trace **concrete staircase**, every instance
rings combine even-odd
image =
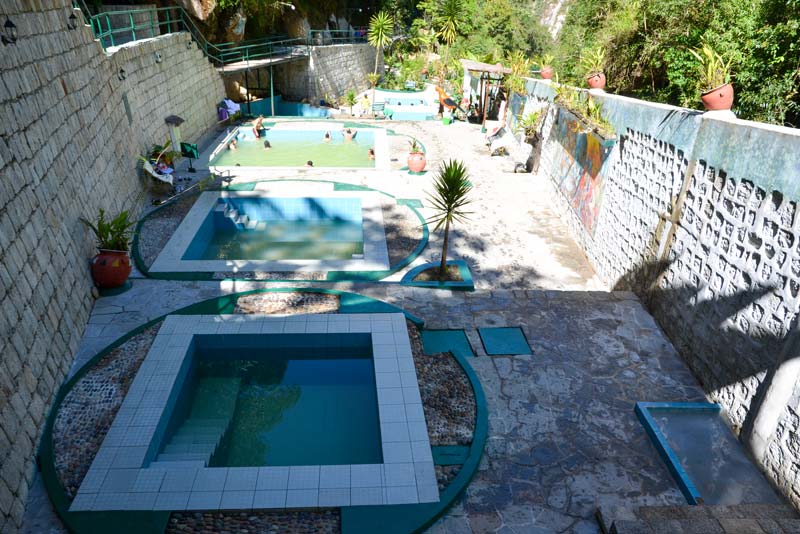
[[[688,534],[795,534],[800,533],[800,516],[791,506],[770,504],[741,504],[732,506],[707,505],[620,507],[602,507],[598,509],[596,515],[602,531],[606,534],[649,534],[653,533]]]
[[[234,414],[241,379],[234,377],[223,377],[219,378],[204,378],[198,382],[194,405],[189,416],[173,435],[155,461],[151,462],[150,467],[172,468],[199,467],[206,467],[227,431]]]
[[[240,230],[248,229],[251,230],[259,229],[259,225],[266,226],[266,223],[252,220],[244,213],[233,207],[229,204],[225,202],[219,202],[214,209],[215,216],[218,223],[220,219],[232,225],[235,229]]]

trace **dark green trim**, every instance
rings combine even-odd
[[[114,288],[104,289],[99,289],[99,293],[100,297],[115,296],[123,293],[131,289],[134,283],[130,280],[126,280],[122,285]]]
[[[222,187],[222,191],[253,191],[257,183],[268,182],[299,182],[328,183],[333,184],[335,191],[367,191],[376,192],[395,200],[398,205],[404,205],[411,209],[418,219],[423,230],[423,236],[415,249],[405,258],[388,270],[378,271],[328,271],[325,282],[356,281],[377,282],[404,268],[415,260],[426,247],[429,239],[429,230],[426,222],[414,203],[421,205],[421,201],[414,199],[400,199],[387,192],[365,186],[327,180],[306,180],[294,178],[281,178],[270,180],[259,180]],[[135,229],[132,245],[132,256],[138,270],[146,277],[156,279],[193,281],[224,280],[214,278],[214,272],[167,272],[151,273],[140,256],[138,244],[141,228],[146,220],[154,213],[170,204],[174,199],[151,211],[139,220]],[[265,282],[305,282],[309,280],[258,280]],[[223,281],[251,281],[246,278],[227,278]]]
[[[77,382],[95,365],[113,350],[170,315],[230,314],[234,312],[236,303],[241,296],[259,293],[276,292],[297,292],[331,294],[340,295],[340,313],[404,313],[408,319],[421,328],[424,324],[423,320],[393,305],[358,294],[331,289],[313,288],[264,288],[214,298],[199,302],[158,317],[128,332],[97,353],[60,387],[48,414],[39,448],[39,461],[42,478],[47,492],[58,515],[70,532],[82,534],[89,533],[106,534],[109,530],[108,526],[113,524],[115,534],[142,534],[163,532],[171,512],[69,512],[70,501],[56,474],[52,437],[53,426],[61,403]]]
[[[469,446],[431,446],[435,466],[436,465],[444,466],[451,465],[463,465],[469,455]]]
[[[448,260],[445,264],[458,266],[462,279],[460,282],[452,281],[443,282],[435,281],[414,281],[413,278],[425,270],[438,267],[439,263],[428,263],[415,267],[405,274],[400,282],[401,285],[419,287],[456,290],[465,291],[474,291],[474,285],[470,270],[466,262],[462,260]]]
[[[378,531],[384,534],[406,534],[412,532],[420,532],[431,525],[445,513],[467,487],[478,469],[488,435],[488,408],[484,392],[477,376],[471,367],[463,357],[452,354],[466,374],[475,395],[476,405],[476,420],[472,443],[469,447],[469,453],[460,470],[453,480],[440,494],[440,501],[436,503],[428,503],[409,505],[396,505],[347,507],[341,508],[341,534],[373,534]]]

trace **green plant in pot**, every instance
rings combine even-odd
[[[526,142],[530,142],[536,138],[539,134],[539,130],[544,114],[543,109],[539,109],[528,113],[527,114],[518,116],[516,129],[515,133],[523,132],[525,136]]]
[[[470,181],[467,169],[463,162],[451,160],[441,164],[434,182],[434,192],[428,195],[431,207],[436,213],[427,221],[435,224],[434,231],[438,231],[444,225],[443,245],[439,270],[439,279],[445,282],[446,274],[446,266],[450,228],[453,223],[466,221],[471,213],[463,210],[471,201],[468,196],[473,187]]]
[[[98,252],[91,262],[91,273],[96,286],[102,289],[110,289],[122,286],[127,280],[131,271],[131,265],[128,252],[131,236],[131,230],[136,221],[132,220],[128,211],[124,210],[112,218],[107,218],[105,210],[100,208],[97,216],[94,222],[81,218],[82,222],[88,226],[95,234]]]
[[[542,79],[548,80],[552,79],[554,71],[553,70],[552,64],[555,58],[552,54],[544,54],[537,58],[540,68],[540,75]]]
[[[725,110],[730,110],[733,104],[734,96],[734,91],[731,81],[731,74],[730,70],[731,60],[727,61],[706,42],[703,42],[699,49],[689,50],[697,61],[700,72],[701,100],[708,111]]]
[[[414,138],[409,142],[410,146],[409,153],[407,160],[407,164],[410,171],[416,173],[421,173],[425,168],[427,162],[425,154],[419,142]]]
[[[583,52],[580,59],[580,63],[585,73],[587,83],[591,89],[603,89],[606,84],[606,77],[603,71],[605,64],[606,50],[602,47],[597,47]]]

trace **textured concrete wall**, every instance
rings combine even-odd
[[[539,173],[552,183],[555,202],[602,279],[611,287],[637,291],[704,386],[710,399],[723,405],[736,433],[748,427],[764,376],[773,365],[800,306],[800,217],[796,214],[800,173],[800,131],[737,120],[715,118],[692,111],[610,95],[596,96],[620,137],[598,169],[590,169],[572,150],[583,145],[579,133],[564,127],[555,106],[549,105],[543,130],[545,140]],[[800,508],[800,380],[795,395],[785,409],[762,466],[780,489]],[[550,103],[554,92],[546,83],[530,81],[527,110]],[[589,227],[583,209],[588,201],[597,213]]]
[[[93,303],[88,261],[94,254],[93,239],[78,217],[91,217],[101,207],[114,211],[134,207],[143,185],[136,170],[137,155],[154,142],[162,142],[166,135],[165,114],[174,113],[187,119],[183,137],[191,139],[216,121],[213,103],[223,95],[222,81],[197,48],[186,49],[186,35],[163,36],[145,44],[129,45],[109,56],[102,51],[88,27],[68,31],[69,2],[62,0],[40,0],[34,3],[15,1],[3,2],[3,12],[18,26],[19,42],[2,48],[0,55],[0,109],[4,109],[0,129],[0,364],[0,531],[12,533],[19,529],[29,485],[34,473],[34,454],[43,424],[55,392],[69,369]],[[118,80],[119,67],[129,73],[125,81]],[[154,55],[159,50],[165,61],[156,65]]]

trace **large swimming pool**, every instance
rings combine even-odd
[[[183,256],[182,260],[324,260],[349,259],[364,253],[362,207],[360,198],[264,197],[256,198],[222,197],[204,221]]]
[[[317,167],[375,168],[375,160],[369,158],[369,150],[375,147],[375,132],[365,129],[356,129],[355,137],[350,141],[346,141],[340,129],[327,130],[323,129],[300,129],[296,130],[276,128],[268,129],[260,138],[256,139],[251,127],[242,126],[226,138],[218,150],[211,158],[210,165],[222,167],[304,167],[310,161]],[[327,131],[331,137],[330,142],[325,142],[324,136]],[[236,140],[236,149],[230,150],[232,140]],[[270,149],[265,148],[264,141],[269,141]]]

